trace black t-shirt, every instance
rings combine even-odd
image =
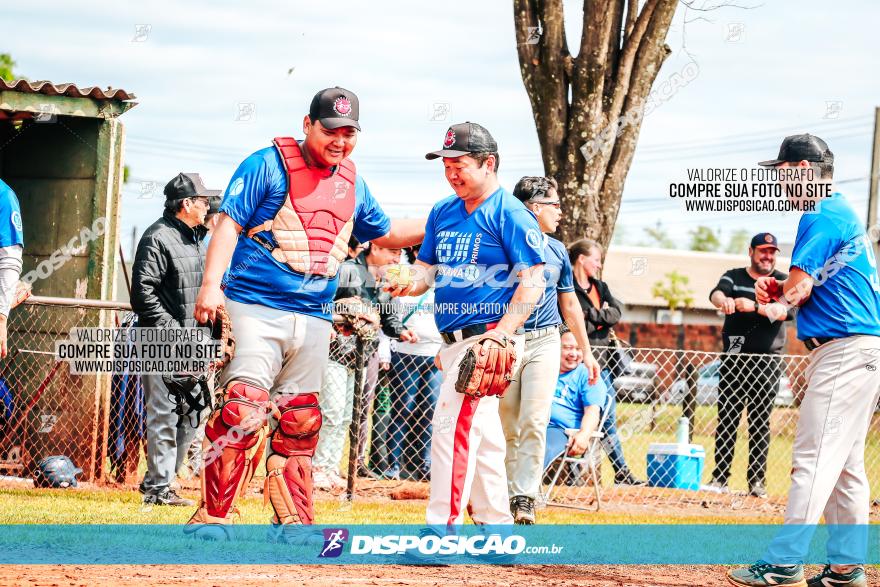
[[[737,312],[725,316],[722,334],[725,353],[729,350],[731,345],[731,336],[741,336],[743,339],[734,339],[735,346],[741,343],[741,348],[735,352],[748,353],[780,353],[785,346],[786,330],[783,326],[784,322],[779,320],[771,322],[767,317],[755,312]],[[710,294],[719,291],[732,298],[746,298],[755,302],[755,280],[749,274],[746,268],[738,268],[726,271]],[[780,281],[787,279],[786,273],[775,270],[771,275]]]

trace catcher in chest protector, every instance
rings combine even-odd
[[[332,303],[337,286],[339,265],[345,258],[350,236],[394,249],[422,241],[425,219],[389,220],[348,157],[356,144],[359,130],[359,101],[353,92],[335,86],[316,93],[302,124],[305,140],[283,137],[246,158],[236,170],[225,192],[208,251],[202,284],[196,303],[195,318],[202,323],[214,320],[218,309],[224,306],[236,337],[236,352],[219,377],[215,404],[205,429],[201,500],[185,531],[220,540],[229,537],[236,499],[245,492],[267,442],[269,452],[264,495],[274,509],[272,536],[281,541],[301,539],[293,525],[313,523],[311,462],[323,420],[317,398],[328,357]]]
[[[510,524],[514,521],[509,510],[505,464],[506,445],[499,415],[499,400],[508,386],[525,342],[520,330],[544,290],[543,241],[536,218],[497,182],[498,148],[490,133],[479,124],[467,122],[449,127],[441,150],[426,154],[427,159],[443,158],[446,178],[455,193],[437,203],[429,214],[425,237],[415,265],[386,272],[386,290],[395,296],[420,295],[433,283],[435,290],[434,316],[444,342],[437,359],[445,372],[432,424],[431,457],[431,487],[426,519],[429,526],[461,525],[466,508],[476,524]]]

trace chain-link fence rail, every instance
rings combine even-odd
[[[603,440],[593,456],[598,466],[602,503],[652,506],[713,507],[747,510],[779,509],[785,501],[790,483],[791,458],[799,405],[806,387],[804,374],[810,358],[805,355],[758,355],[631,347],[594,349],[604,371],[602,377],[615,396],[602,432]],[[360,419],[344,420],[341,425],[360,430],[360,455],[357,472],[360,477],[422,481],[429,480],[431,423],[441,378],[432,358],[393,352],[390,361],[383,365],[373,347],[365,349]],[[587,466],[567,464],[551,489],[550,484],[561,462],[557,459],[543,473],[545,500],[550,504],[595,509],[596,496]],[[347,383],[347,393],[357,394],[354,347],[346,355],[336,347],[326,376],[324,394]],[[876,413],[866,445],[866,467],[874,496],[880,495],[880,413]],[[350,467],[348,454],[337,461],[343,471]],[[343,369],[338,366],[343,354],[350,367]]]
[[[734,510],[763,510],[784,504],[789,490],[793,443],[798,419],[798,406],[806,389],[805,372],[810,357],[803,355],[736,354],[663,349],[618,347],[595,349],[603,368],[603,378],[613,391],[617,403],[602,432],[602,443],[593,456],[601,470],[601,495],[603,503],[661,506],[719,507]],[[544,486],[547,502],[572,507],[596,507],[595,491],[584,468],[567,465],[555,487]],[[866,469],[874,497],[880,494],[880,413],[875,412],[866,445]],[[645,485],[631,484],[632,480],[649,482]],[[549,466],[554,474],[559,462]]]
[[[133,435],[135,413],[118,409],[118,393],[109,374],[71,375],[67,362],[57,362],[55,358],[55,342],[68,337],[71,329],[78,327],[111,327],[121,325],[130,306],[113,302],[33,296],[11,311],[8,321],[8,355],[0,364],[0,475],[30,476],[39,460],[52,455],[66,455],[83,471],[81,480],[98,481],[136,471],[140,457],[140,440],[143,436],[143,428]],[[112,434],[130,452],[112,450],[109,440]]]
[[[748,510],[783,503],[787,495],[798,404],[804,393],[807,355],[753,355],[666,349],[622,347],[594,349],[616,401],[603,432],[602,448],[595,453],[603,503],[668,507],[674,505],[697,508],[708,503],[727,508]],[[73,327],[125,326],[131,315],[127,303],[33,297],[11,312],[9,319],[9,356],[0,363],[0,475],[30,475],[39,459],[56,454],[68,455],[83,471],[82,480],[136,483],[143,472],[143,444],[146,434],[143,392],[138,377],[123,375],[75,375],[54,359],[55,341],[66,338]],[[429,479],[431,423],[442,376],[431,356],[401,353],[392,345],[391,353],[379,353],[379,342],[339,336],[332,343],[320,398],[324,421],[314,461],[317,489],[344,489],[349,500],[355,493],[355,479],[366,477],[423,482]],[[548,486],[560,463],[554,463],[544,472],[546,501],[558,505],[591,508],[597,504],[588,467],[566,464],[553,488]],[[875,413],[866,445],[866,468],[874,499],[880,494],[880,414]],[[749,495],[758,492],[762,485],[768,500]],[[681,438],[683,416],[686,420],[686,439]],[[632,481],[648,481],[648,485],[633,485]]]

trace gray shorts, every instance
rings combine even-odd
[[[236,344],[235,355],[220,376],[220,385],[225,385],[232,380],[244,380],[269,390],[272,396],[282,394],[319,393],[327,362],[332,324],[328,321],[312,316],[279,310],[256,304],[244,304],[227,299],[225,305],[230,318]]]

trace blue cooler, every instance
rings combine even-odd
[[[647,469],[649,485],[653,487],[663,487],[693,490],[699,490],[701,481],[705,458],[705,450],[701,445],[668,443],[652,443],[649,447],[647,457]]]

